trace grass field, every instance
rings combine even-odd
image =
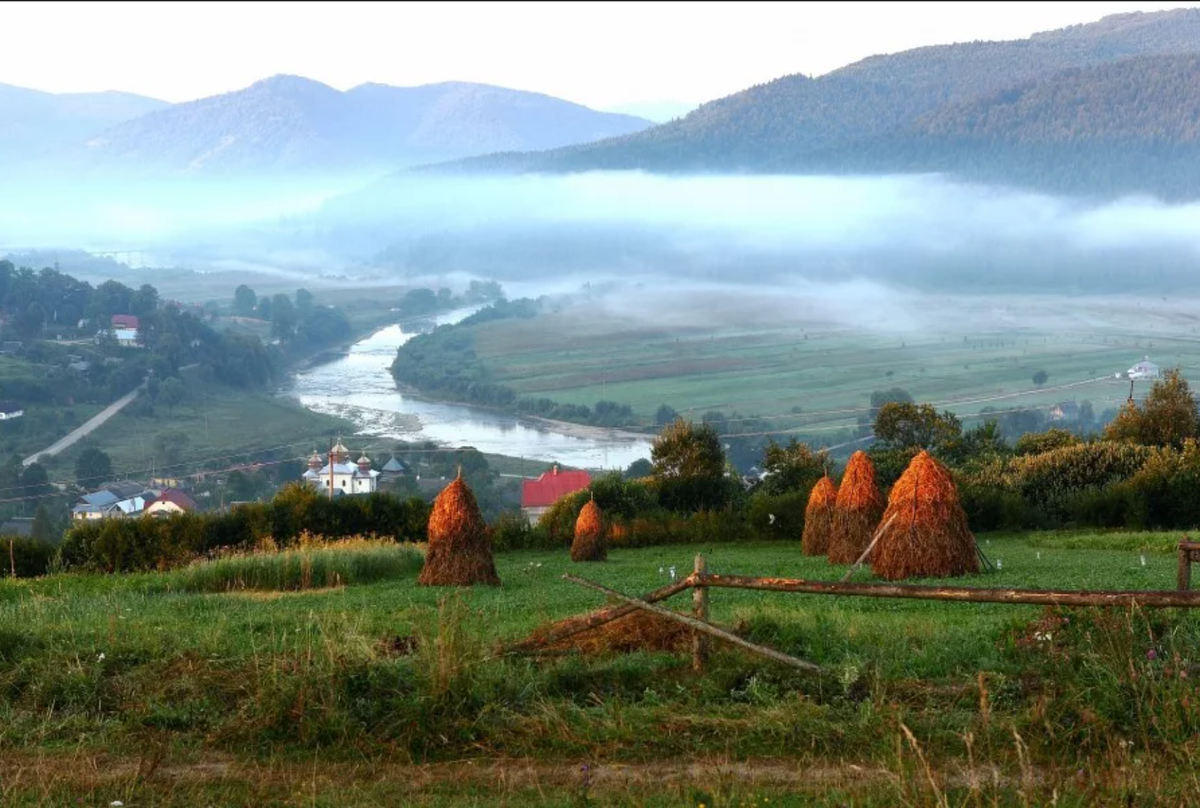
[[[769,416],[780,430],[804,426],[803,433],[834,431],[850,425],[867,406],[871,391],[903,387],[918,401],[941,402],[965,419],[987,407],[1049,407],[1058,402],[1090,400],[1097,415],[1126,401],[1130,385],[1110,378],[1146,355],[1163,367],[1200,368],[1200,341],[1196,320],[1183,301],[995,296],[983,299],[924,298],[911,304],[914,322],[853,326],[836,321],[798,300],[796,312],[712,309],[727,319],[698,323],[695,317],[672,318],[668,305],[657,319],[615,313],[613,308],[569,309],[528,320],[497,321],[478,326],[474,348],[497,382],[511,385],[519,394],[590,406],[602,398],[632,405],[639,423],[648,424],[661,403],[698,415],[710,410]],[[1038,369],[1050,377],[1041,391],[1031,381]],[[1149,387],[1144,382],[1135,393],[1140,397]]]
[[[795,672],[735,649],[718,649],[705,675],[696,676],[683,656],[650,652],[595,657],[495,658],[497,641],[520,638],[541,623],[598,606],[602,598],[559,578],[567,570],[632,593],[665,584],[671,566],[684,575],[700,550],[712,571],[834,579],[842,570],[800,555],[797,543],[615,549],[606,564],[572,565],[565,550],[507,553],[496,558],[503,586],[459,591],[417,588],[414,570],[382,582],[313,590],[184,594],[163,585],[174,573],[97,577],[62,575],[31,581],[0,581],[0,798],[4,805],[355,805],[713,805],[1188,804],[1200,795],[1187,766],[1200,723],[1194,652],[1200,621],[1187,614],[1076,610],[1048,642],[1027,643],[1038,608],[713,591],[712,618],[752,639],[824,666],[821,676]],[[965,584],[1077,588],[1172,588],[1174,534],[1031,534],[981,536],[981,546],[1003,569]]]

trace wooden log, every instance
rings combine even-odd
[[[1192,549],[1189,542],[1181,541],[1178,548],[1177,589],[1181,591],[1190,591],[1190,579],[1192,555]]]
[[[638,611],[638,606],[627,605],[611,607],[588,615],[568,618],[550,625],[546,634],[539,637],[532,637],[511,644],[501,649],[500,654],[522,653],[546,647],[583,632],[597,628],[605,624]],[[650,603],[667,599],[693,586],[693,577],[688,577],[655,590],[642,596],[641,600]]]
[[[632,606],[683,624],[703,633],[722,639],[771,659],[802,670],[821,671],[820,667],[814,664],[750,642],[736,635],[697,619],[623,594],[597,583],[569,574],[564,574],[564,579],[624,601]]]
[[[702,586],[694,586],[692,591],[693,599],[693,616],[700,621],[707,622],[709,617],[708,604],[708,590]],[[696,630],[693,634],[693,669],[697,672],[702,672],[707,656],[707,635]],[[694,577],[698,578],[703,576],[706,569],[705,560],[701,554],[696,554],[694,568]]]
[[[850,583],[780,578],[764,578],[706,573],[702,576],[692,576],[697,586],[746,589],[814,594],[989,603],[1073,606],[1123,606],[1134,605],[1164,608],[1200,608],[1200,591],[1150,590],[1131,590],[1113,591],[1014,589],[867,583]]]

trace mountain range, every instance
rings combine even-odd
[[[178,104],[113,93],[65,96],[11,88],[0,96],[0,131],[0,162],[57,170],[66,176],[113,175],[125,177],[228,176],[392,170],[403,166],[500,151],[545,149],[639,131],[653,125],[647,119],[599,111],[545,95],[473,83],[451,82],[405,88],[368,83],[343,92],[309,79],[281,74],[238,91]],[[37,133],[53,132],[53,137],[39,143]]]
[[[462,172],[572,172],[601,169],[670,172],[890,173],[895,172],[949,172],[970,179],[998,181],[1048,190],[1106,194],[1144,191],[1167,196],[1200,196],[1200,163],[1193,132],[1200,105],[1200,11],[1192,8],[1161,12],[1121,14],[1019,40],[934,46],[865,59],[820,77],[787,76],[705,104],[683,118],[638,133],[536,153],[501,153],[431,167],[435,170]]]

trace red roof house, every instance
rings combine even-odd
[[[587,471],[560,471],[556,463],[550,471],[544,473],[535,480],[523,480],[521,509],[531,520],[535,520],[560,498],[567,495],[588,487],[592,481]]]
[[[161,491],[158,497],[146,506],[144,513],[148,515],[156,516],[193,511],[198,508],[197,503],[187,494],[177,489],[169,488]]]
[[[126,314],[113,314],[111,324],[113,329],[133,329],[135,330],[139,328],[139,321],[138,316]]]

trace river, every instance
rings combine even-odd
[[[466,405],[438,402],[399,392],[389,370],[399,346],[416,334],[397,324],[382,328],[353,345],[345,356],[297,373],[286,391],[309,410],[341,416],[355,423],[359,434],[394,438],[406,441],[430,440],[445,447],[471,446],[483,452],[526,458],[591,469],[624,469],[635,460],[649,457],[651,443],[644,439],[636,440],[598,434],[587,437],[571,434],[508,415]],[[448,312],[437,317],[437,324],[458,322],[478,309],[474,307]]]

